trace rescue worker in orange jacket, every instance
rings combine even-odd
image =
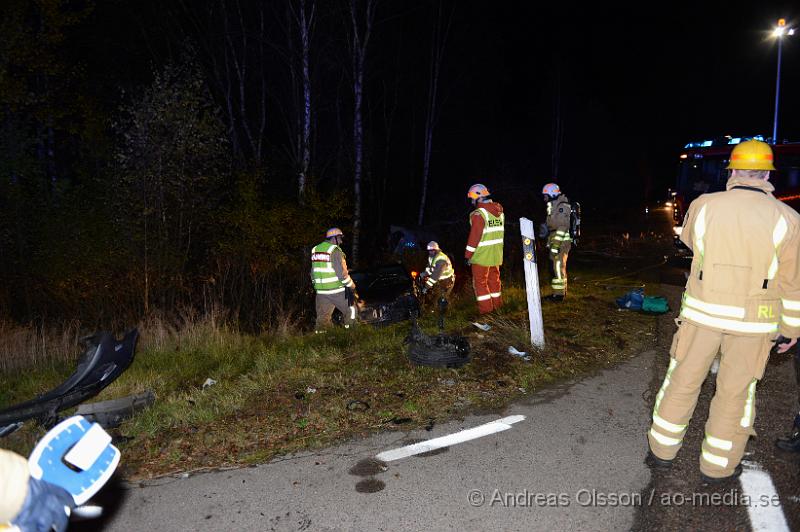
[[[455,280],[455,276],[453,267],[449,257],[442,251],[437,242],[432,241],[427,244],[427,249],[429,257],[427,267],[420,277],[422,285],[421,291],[424,297],[428,301],[438,301],[444,298],[446,306],[446,300],[454,286]]]
[[[469,217],[471,227],[464,256],[471,269],[473,280],[473,286],[480,314],[484,314],[500,308],[502,303],[500,272],[503,256],[504,232],[504,215],[502,206],[498,203],[493,201],[487,188],[481,184],[474,184],[469,188],[468,197],[475,208]]]
[[[567,289],[567,261],[572,241],[570,234],[571,214],[571,206],[568,199],[560,190],[556,183],[548,183],[543,187],[542,192],[547,208],[546,228],[547,232],[547,244],[551,265],[551,284],[552,292],[549,298],[555,301],[561,301],[566,297]]]
[[[335,308],[342,312],[344,328],[348,328],[356,321],[357,299],[356,286],[348,272],[345,255],[340,246],[343,240],[343,232],[335,227],[328,230],[326,234],[326,240],[314,247],[311,252],[311,278],[316,294],[316,321],[315,332],[322,332],[325,327],[331,326],[331,317]]]
[[[740,462],[750,435],[754,435],[755,397],[757,381],[762,377],[773,342],[781,335],[790,340],[778,348],[782,353],[795,345],[800,329],[800,214],[771,195],[774,188],[768,180],[770,171],[774,170],[772,149],[766,143],[753,140],[738,144],[732,152],[726,191],[701,195],[688,208],[680,238],[694,253],[678,321],[679,325],[670,350],[670,364],[661,388],[656,397],[648,439],[651,450],[646,461],[653,467],[669,467],[681,446],[703,382],[717,353],[722,352],[716,380],[716,392],[711,402],[700,459],[700,470],[703,480],[710,483],[736,477],[742,472]]]

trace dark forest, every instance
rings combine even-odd
[[[243,0],[153,1],[7,0],[0,27],[0,316],[18,321],[72,319],[111,324],[181,308],[202,312],[222,307],[254,328],[301,315],[310,301],[306,253],[332,224],[344,228],[349,263],[364,265],[385,258],[390,225],[423,226],[434,232],[457,257],[466,236],[467,186],[483,181],[506,206],[510,218],[542,219],[541,185],[554,180],[595,214],[609,205],[635,205],[664,196],[673,179],[677,151],[685,142],[714,134],[767,132],[772,104],[774,51],[757,32],[766,29],[730,10],[718,14],[713,6],[673,10],[644,24],[636,11],[620,6],[572,13],[568,7],[470,1],[290,0],[254,2]],[[702,37],[680,38],[680,27],[713,23]],[[749,73],[741,91],[731,88],[737,66]],[[787,68],[784,91],[790,95],[798,77]],[[784,135],[796,134],[796,124],[784,119]],[[787,97],[785,117],[798,105]],[[749,93],[745,106],[737,93]]]

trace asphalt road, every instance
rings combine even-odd
[[[429,439],[483,424],[501,417],[497,414],[469,417],[425,431],[384,433],[320,452],[295,456],[252,468],[155,481],[141,486],[115,486],[106,493],[107,499],[116,499],[113,516],[102,525],[105,530],[423,530],[625,530],[634,525],[636,514],[635,500],[650,482],[650,473],[642,462],[646,447],[645,433],[649,408],[646,400],[657,354],[653,349],[616,368],[576,383],[539,393],[503,412],[503,416],[522,415],[526,418],[508,430],[432,453],[387,463],[387,469],[371,475],[368,461],[379,452],[399,447],[413,439]],[[609,506],[609,498],[619,498],[625,506]]]

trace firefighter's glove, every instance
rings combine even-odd
[[[467,268],[471,268],[471,259],[469,258],[465,258],[464,261],[464,263]]]
[[[798,350],[798,344],[796,343],[786,350],[782,352],[782,353],[778,349],[783,345],[791,343],[793,339],[789,338],[779,335],[774,341],[775,344],[771,350],[771,354],[774,355],[780,353],[782,354],[787,353],[797,356]]]
[[[21,530],[27,532],[48,532],[52,530],[62,532],[67,529],[71,510],[76,506],[73,497],[63,488],[45,481],[31,477],[28,484],[28,494],[22,509],[12,523]]]
[[[549,230],[545,222],[539,225],[539,230],[538,237],[542,239],[543,239],[547,238],[549,234]]]

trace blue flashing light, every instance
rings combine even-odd
[[[735,145],[740,143],[741,142],[741,138],[731,138],[728,142],[729,145]]]
[[[708,140],[707,141],[703,141],[700,145],[702,147],[708,147],[712,146],[713,142],[714,141]]]

